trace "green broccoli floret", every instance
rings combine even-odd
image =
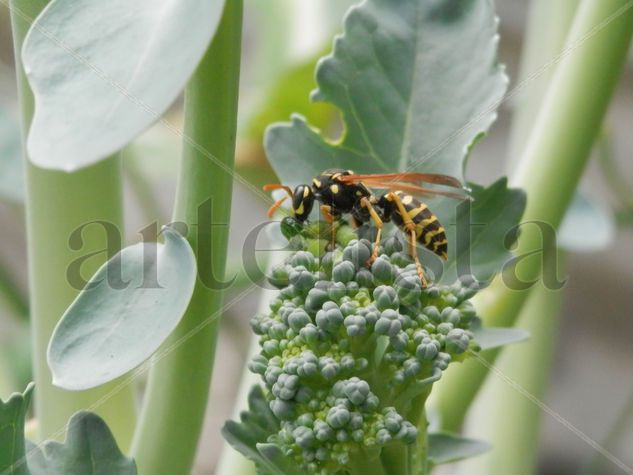
[[[279,447],[285,456],[307,473],[334,473],[345,470],[352,459],[366,453],[377,453],[384,448],[416,443],[419,410],[431,389],[419,390],[419,383],[446,369],[452,361],[460,361],[478,347],[469,328],[476,315],[470,300],[477,290],[477,282],[468,276],[449,286],[430,282],[428,287],[423,288],[412,260],[403,250],[405,246],[398,237],[388,237],[381,242],[379,257],[370,263],[372,243],[364,239],[354,239],[331,251],[315,255],[305,249],[312,248],[296,234],[293,243],[300,249],[273,270],[269,281],[280,289],[266,313],[254,317],[251,322],[253,330],[260,338],[261,351],[250,363],[249,368],[262,377],[270,409],[279,423],[280,430],[270,435],[266,441]]]

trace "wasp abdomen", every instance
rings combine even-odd
[[[444,228],[439,221],[436,215],[432,213],[426,204],[418,200],[411,195],[399,191],[395,193],[400,199],[409,217],[415,226],[415,230],[417,242],[432,252],[444,259],[448,258],[447,249],[447,240]],[[401,216],[397,206],[393,206],[391,217],[395,224],[404,229],[405,223]]]

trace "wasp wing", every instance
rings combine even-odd
[[[453,177],[447,175],[437,174],[432,174],[412,172],[400,172],[402,173],[378,174],[360,174],[344,175],[337,178],[341,181],[351,183],[356,183],[362,181],[379,180],[382,182],[388,182],[390,181],[402,183],[421,183],[419,182],[443,185],[455,188],[464,188],[460,181]]]
[[[455,192],[420,186],[414,184],[386,179],[380,178],[380,175],[349,175],[354,177],[359,176],[368,177],[361,180],[344,180],[348,183],[361,183],[368,187],[373,188],[394,191],[402,191],[423,197],[442,196],[454,199],[463,200],[468,200],[472,201],[473,199],[468,193],[467,189],[461,188],[462,192]],[[350,176],[340,177],[347,178]],[[393,174],[395,177],[397,174]]]

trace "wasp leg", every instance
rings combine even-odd
[[[336,233],[335,218],[333,214],[332,216],[331,210],[331,206],[327,205],[321,205],[320,210],[326,222],[330,225],[331,233],[331,247],[334,248],[336,240]]]
[[[418,275],[423,289],[427,287],[427,283],[422,265],[417,254],[416,247],[416,233],[414,229],[409,231],[410,235],[409,239],[410,249],[410,254],[413,258],[415,262]]]
[[[272,218],[274,213],[281,205],[288,198],[292,199],[293,197],[292,190],[287,186],[279,184],[267,184],[262,187],[263,191],[267,191],[279,189],[283,189],[288,195],[280,199],[273,203],[273,204],[269,209],[267,213],[268,217]]]
[[[371,217],[377,228],[377,233],[374,245],[372,254],[368,261],[368,265],[374,262],[378,256],[380,244],[381,236],[384,224],[382,220],[370,202],[365,196],[360,201],[361,205],[367,209]]]
[[[414,259],[418,275],[419,276],[422,288],[427,288],[427,283],[422,265],[417,254],[416,247],[417,237],[415,224],[412,220],[402,201],[399,196],[392,192],[391,192],[386,195],[389,200],[395,202],[402,219],[404,227],[409,235],[409,250],[410,256]]]

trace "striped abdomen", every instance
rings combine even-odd
[[[446,260],[448,256],[447,251],[447,239],[444,228],[439,221],[436,215],[431,212],[425,203],[421,202],[414,197],[400,191],[394,192],[401,200],[408,214],[415,226],[415,230],[418,243],[437,255]],[[397,207],[393,207],[392,218],[395,224],[402,228],[404,223]]]

